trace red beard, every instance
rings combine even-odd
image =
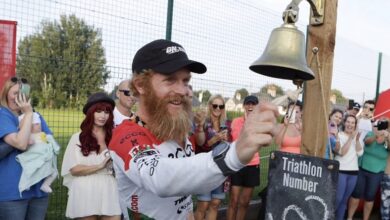
[[[146,89],[147,92],[144,97],[145,97],[145,105],[146,111],[149,115],[149,119],[147,124],[147,128],[161,141],[174,140],[181,144],[186,138],[191,129],[191,122],[190,118],[191,108],[191,103],[186,97],[176,94],[171,93],[166,97],[162,98],[158,98],[155,91],[149,83]],[[180,101],[184,109],[173,115],[168,111],[168,104],[173,101]]]

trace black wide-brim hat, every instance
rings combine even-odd
[[[115,107],[115,103],[113,99],[109,97],[106,93],[102,92],[96,92],[98,93],[91,94],[88,98],[87,102],[84,106],[83,109],[83,113],[86,114],[89,108],[93,105],[100,102],[105,102],[111,105],[113,109]]]
[[[202,63],[188,59],[185,49],[179,44],[168,40],[160,39],[151,42],[145,45],[137,51],[134,57],[132,65],[132,69],[134,73],[138,74],[145,70],[151,69],[156,72],[161,74],[168,75],[173,73],[183,68],[187,68],[188,70],[192,72],[201,74],[206,72],[207,70],[206,66]]]

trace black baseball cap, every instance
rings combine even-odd
[[[353,109],[355,109],[360,110],[361,106],[359,103],[355,102],[353,105]]]
[[[250,96],[245,97],[244,101],[244,105],[248,104],[249,103],[253,103],[255,105],[259,104],[257,103],[259,102],[257,97],[252,95],[248,95]]]
[[[206,66],[202,63],[188,59],[188,57],[184,49],[180,44],[168,40],[160,39],[151,42],[145,45],[138,50],[135,55],[133,61],[132,65],[132,69],[133,73],[139,74],[144,70],[151,69],[159,73],[163,74],[168,75],[177,71],[182,68],[186,68],[192,72],[201,74],[206,72],[207,70]]]

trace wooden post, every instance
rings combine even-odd
[[[320,157],[324,157],[328,135],[327,132],[328,118],[330,107],[330,100],[329,102],[331,88],[335,42],[337,13],[337,0],[326,0],[324,14],[324,23],[319,26],[309,26],[308,30],[307,45],[307,62],[315,74],[315,79],[305,83],[303,115],[303,132],[301,152],[303,154]],[[317,54],[320,66],[318,66],[316,61],[317,57],[313,54],[312,50],[315,46],[319,49]]]

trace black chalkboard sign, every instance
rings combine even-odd
[[[335,199],[337,187],[339,166],[338,161],[330,160],[297,154],[276,151],[271,153],[269,165],[268,186],[266,212],[266,220],[288,220],[292,219],[303,220],[329,220],[335,218]]]

